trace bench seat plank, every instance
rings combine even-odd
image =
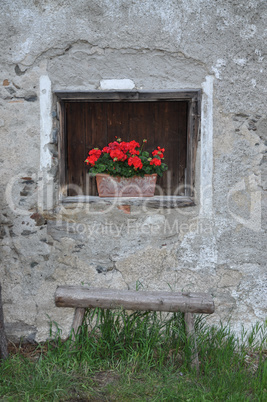
[[[159,311],[170,312],[201,313],[212,314],[215,310],[213,298],[209,295],[204,293],[187,293],[160,291],[137,291],[114,289],[91,288],[87,286],[66,285],[57,287],[55,297],[55,302],[57,307],[90,308],[99,307],[105,309],[113,309],[122,308],[127,310],[142,311]]]

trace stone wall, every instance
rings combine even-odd
[[[211,322],[232,320],[232,326],[239,330],[242,324],[247,326],[266,317],[266,155],[267,118],[266,113],[266,30],[267,6],[265,0],[236,1],[232,0],[146,0],[54,1],[3,0],[0,5],[1,37],[1,71],[0,94],[1,165],[0,188],[1,193],[0,232],[2,247],[0,269],[6,325],[9,338],[14,340],[21,336],[29,340],[45,340],[49,335],[49,321],[56,321],[66,335],[72,320],[72,310],[57,309],[54,305],[54,293],[57,285],[83,283],[102,287],[209,291],[214,296],[217,310]],[[195,207],[167,209],[132,205],[129,212],[106,203],[90,204],[61,204],[58,200],[58,160],[57,143],[58,115],[54,91],[89,91],[120,86],[126,89],[129,82],[136,90],[202,89],[201,131],[197,154]]]

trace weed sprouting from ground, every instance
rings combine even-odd
[[[137,362],[140,367],[143,365],[155,366],[159,368],[170,360],[170,356],[179,354],[184,346],[185,342],[185,334],[182,313],[175,313],[168,317],[152,312],[136,312],[129,314],[124,311],[116,311],[95,309],[91,311],[87,311],[84,324],[81,329],[80,333],[77,337],[73,346],[80,359],[87,358],[94,360],[96,355],[102,359],[107,359],[112,361],[118,359],[124,362],[134,359],[138,356]]]
[[[186,339],[183,315],[179,313],[167,314],[160,314],[152,312],[132,312],[93,309],[87,310],[84,322],[74,340],[62,340],[59,328],[53,325],[56,331],[49,342],[32,348],[32,353],[26,357],[21,353],[11,353],[9,358],[0,364],[0,400],[9,401],[74,401],[78,400],[97,401],[113,400],[118,401],[226,401],[267,401],[267,375],[266,352],[267,323],[253,325],[251,331],[243,331],[239,338],[234,335],[229,326],[208,326],[202,316],[196,320],[197,345],[200,363],[199,375],[190,368],[191,354],[190,345]]]

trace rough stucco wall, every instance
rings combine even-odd
[[[266,167],[266,30],[267,6],[265,0],[237,1],[184,0],[110,1],[41,1],[3,0],[0,5],[1,37],[0,125],[1,135],[1,215],[1,231],[2,250],[0,270],[8,334],[40,340],[48,337],[48,316],[65,328],[65,335],[72,318],[72,312],[55,308],[52,302],[57,284],[88,283],[94,286],[134,288],[139,280],[144,288],[209,291],[214,295],[216,304],[215,321],[231,319],[236,329],[266,317]],[[39,86],[41,76],[50,78],[52,90],[96,90],[103,79],[131,79],[137,89],[162,89],[205,88],[205,82],[213,83],[212,114],[213,134],[211,169],[206,173],[204,141],[199,144],[196,179],[196,207],[183,210],[143,210],[132,206],[130,216],[115,208],[105,214],[101,205],[88,210],[86,206],[77,212],[74,205],[57,209],[57,213],[42,214],[38,206],[46,174],[54,180],[53,191],[57,191],[56,107],[52,106],[53,126],[50,137],[50,144],[46,146],[48,171],[40,173],[40,98],[44,95]],[[212,179],[212,189],[202,188],[207,173]],[[207,197],[209,208],[202,208]]]

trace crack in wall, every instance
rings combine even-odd
[[[205,68],[208,73],[209,69],[206,64],[202,61],[181,51],[171,51],[167,49],[163,48],[154,47],[132,47],[134,46],[126,47],[103,47],[93,44],[88,41],[84,40],[77,40],[64,45],[62,48],[54,46],[46,49],[41,52],[35,56],[34,60],[30,63],[25,63],[26,56],[24,59],[17,63],[16,62],[15,71],[17,75],[23,75],[30,69],[31,69],[43,59],[47,58],[51,60],[66,55],[76,45],[85,44],[89,46],[90,50],[95,50],[95,51],[88,53],[85,48],[84,51],[88,56],[97,53],[102,54],[100,53],[115,52],[124,52],[124,54],[132,54],[132,52],[140,54],[144,54],[144,52],[151,53],[157,53],[157,52],[165,57],[166,55],[172,57],[181,59],[185,59],[193,63]],[[27,67],[25,70],[21,70],[21,66]],[[83,49],[79,49],[78,52],[83,52]],[[12,63],[8,63],[8,65],[15,65]]]

